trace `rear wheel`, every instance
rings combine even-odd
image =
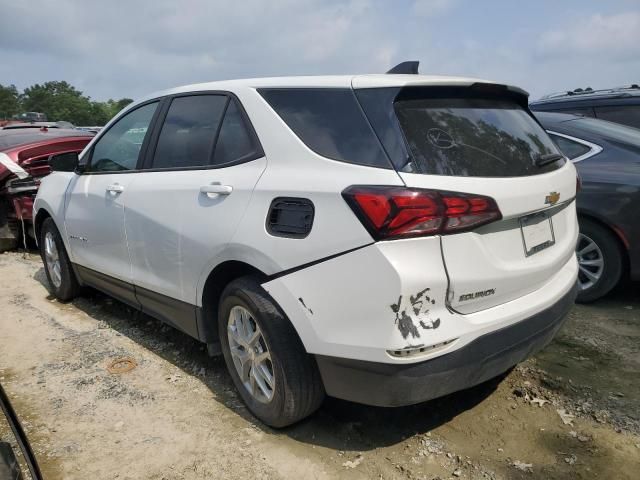
[[[51,218],[46,218],[42,225],[40,235],[40,253],[43,260],[45,272],[51,288],[52,293],[61,301],[69,301],[78,295],[80,291],[80,287],[74,273],[60,234],[54,222]]]
[[[320,405],[324,397],[324,390],[315,361],[305,350],[292,325],[254,277],[243,277],[230,283],[223,292],[220,303],[218,321],[220,342],[227,367],[240,396],[251,412],[264,423],[273,427],[283,427],[298,421],[314,412]]]
[[[578,281],[580,289],[577,298],[577,302],[590,302],[598,299],[610,292],[619,281],[622,273],[622,254],[619,243],[612,233],[607,229],[588,219],[580,219],[580,231],[576,249],[576,253],[579,265]]]

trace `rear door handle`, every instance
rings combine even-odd
[[[122,193],[124,190],[124,186],[117,183],[109,185],[106,188],[107,191],[113,193]]]
[[[214,184],[205,185],[200,187],[200,192],[206,194],[207,196],[218,195],[228,195],[232,193],[233,187],[228,185],[222,185],[218,183],[212,183]]]

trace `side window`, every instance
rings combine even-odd
[[[588,146],[583,144],[554,134],[550,134],[550,136],[558,146],[562,153],[572,160],[577,158],[589,152],[592,149]]]
[[[392,166],[361,110],[352,89],[326,88],[324,89],[264,89],[259,91],[262,96],[295,134],[312,150],[318,154],[331,159],[352,163],[390,169]]]
[[[255,154],[257,149],[252,137],[245,123],[235,99],[231,99],[228,105],[215,147],[215,151],[213,159],[213,165],[219,165],[226,164],[247,158]]]
[[[595,107],[597,118],[633,127],[640,128],[640,105],[629,105],[627,106]]]
[[[209,165],[211,160],[216,136],[228,99],[225,95],[195,95],[191,96],[179,97],[173,99],[163,124],[158,140],[153,159],[152,168],[182,168],[204,166]]]
[[[91,172],[123,171],[135,169],[140,151],[158,103],[154,102],[138,108],[127,114],[119,120],[97,141],[92,150],[91,160],[86,171]]]

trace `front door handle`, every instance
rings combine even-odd
[[[113,193],[122,193],[124,190],[124,186],[117,183],[109,185],[106,188],[107,191]]]
[[[205,185],[200,187],[200,193],[203,193],[210,197],[213,195],[228,195],[232,193],[233,187],[228,185],[222,185],[218,183],[212,183],[214,184]]]

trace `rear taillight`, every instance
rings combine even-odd
[[[580,177],[578,173],[576,176],[576,195],[579,193],[582,187],[582,182]]]
[[[470,230],[502,218],[500,211],[494,199],[486,196],[463,193],[412,188],[383,186],[351,186],[344,190],[342,195],[366,228],[376,240],[457,233]]]

